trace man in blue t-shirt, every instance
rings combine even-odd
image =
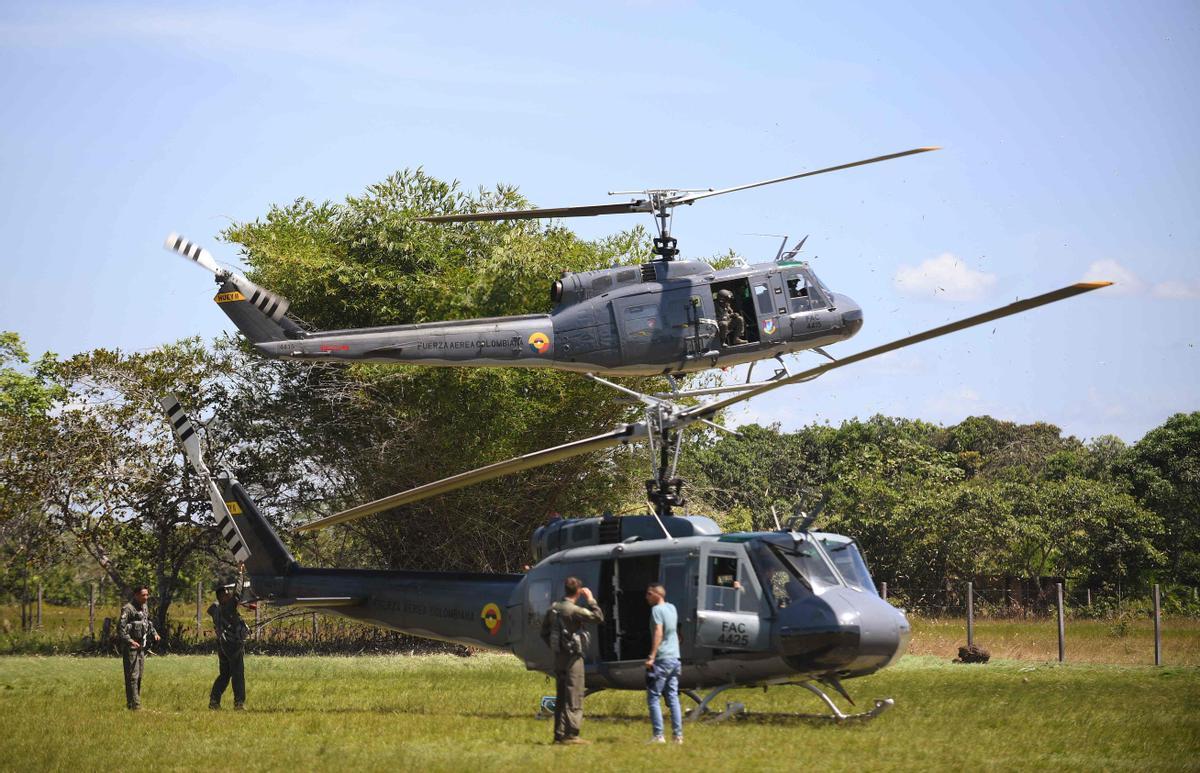
[[[675,606],[665,600],[666,590],[661,584],[650,584],[646,591],[646,599],[651,608],[652,645],[649,656],[645,663],[647,670],[647,697],[653,732],[651,743],[665,743],[663,721],[659,698],[665,696],[671,718],[674,742],[680,745],[683,741],[682,718],[678,694],[678,682],[680,674],[680,651],[677,631],[678,615]]]

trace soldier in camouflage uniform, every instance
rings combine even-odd
[[[550,647],[555,659],[556,695],[554,733],[554,742],[560,744],[584,744],[589,742],[579,737],[583,714],[583,702],[585,691],[584,657],[588,648],[589,636],[585,626],[589,623],[604,624],[603,614],[590,590],[576,577],[568,577],[565,582],[565,597],[554,603],[543,619],[541,638]]]
[[[131,603],[126,603],[122,608],[117,628],[117,634],[122,651],[127,708],[131,710],[141,709],[140,691],[146,648],[151,641],[158,642],[160,638],[150,617],[147,605],[149,590],[147,586],[140,586],[135,589]]]
[[[215,586],[218,601],[209,607],[208,614],[212,617],[216,636],[219,665],[219,674],[211,687],[209,709],[220,709],[220,701],[227,686],[232,682],[236,710],[244,710],[245,696],[244,667],[244,643],[250,630],[239,614],[235,584],[218,582]]]

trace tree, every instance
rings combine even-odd
[[[52,431],[53,420],[48,413],[64,391],[49,378],[56,362],[49,352],[32,365],[19,336],[13,332],[0,332],[0,557],[4,562],[3,579],[5,589],[19,589],[23,629],[30,625],[31,586],[38,571],[44,568],[62,553],[65,546],[44,512],[43,497],[53,480],[54,468],[44,450]]]
[[[1167,557],[1168,580],[1191,585],[1200,585],[1200,411],[1188,414],[1175,414],[1160,426],[1147,433],[1114,467],[1114,471],[1129,482],[1133,494],[1143,506],[1159,514],[1164,521],[1164,530],[1158,544]]]
[[[448,211],[522,206],[525,202],[508,187],[470,196],[417,170],[400,172],[339,204],[299,201],[271,209],[263,219],[229,228],[224,237],[242,246],[254,280],[290,298],[293,312],[319,328],[337,328],[526,313],[547,308],[549,281],[562,270],[583,270],[645,259],[650,252],[642,229],[595,242],[583,242],[566,229],[523,221],[442,226],[419,222],[419,216]],[[307,512],[322,513],[382,496],[481,465],[604,431],[634,416],[611,392],[576,375],[546,370],[424,368],[408,366],[361,364],[304,368],[302,377],[286,380],[270,400],[295,407],[289,421],[312,469],[320,469],[336,485]],[[349,525],[344,531],[358,562],[431,569],[513,570],[526,561],[529,533],[554,513],[591,514],[640,499],[638,477],[629,471],[635,456],[618,450],[596,457],[581,457],[430,499]]]

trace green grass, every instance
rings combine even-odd
[[[290,770],[543,770],[567,766],[589,769],[797,770],[980,769],[1170,770],[1198,769],[1200,669],[1183,667],[1056,665],[1001,661],[981,666],[952,665],[944,659],[911,655],[881,674],[847,684],[862,706],[879,697],[894,696],[898,705],[871,723],[837,726],[801,717],[818,709],[816,699],[798,688],[730,692],[728,699],[746,702],[751,712],[743,721],[688,726],[685,746],[644,747],[649,731],[642,694],[607,692],[587,699],[584,735],[596,742],[590,747],[552,747],[550,722],[534,719],[538,697],[553,692],[552,682],[505,655],[479,655],[472,657],[248,658],[249,712],[207,711],[207,688],[215,672],[215,657],[152,657],[147,663],[142,713],[124,710],[120,661],[108,658],[0,657],[0,770],[65,770],[105,768]]]
[[[1065,624],[1065,655],[1067,663],[1085,663],[1131,665],[1154,663],[1153,620],[1143,617],[1127,617],[1118,619],[1068,619]],[[1052,618],[1020,620],[977,620],[975,624],[975,643],[988,649],[994,657],[1008,660],[1056,661],[1058,656],[1057,621]],[[908,652],[915,655],[932,655],[950,658],[955,656],[958,647],[966,644],[966,624],[964,619],[948,619],[912,617],[913,635]],[[1200,666],[1200,620],[1187,618],[1167,618],[1162,623],[1162,656],[1164,665]]]

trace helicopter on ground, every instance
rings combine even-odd
[[[530,669],[553,675],[554,656],[540,637],[541,620],[571,575],[593,587],[609,621],[589,647],[586,681],[589,692],[605,689],[644,689],[644,665],[650,646],[645,585],[661,581],[681,615],[682,690],[696,701],[693,718],[709,713],[712,699],[731,687],[799,684],[819,695],[837,720],[872,718],[893,704],[890,699],[876,701],[872,710],[854,716],[843,713],[820,686],[827,685],[849,699],[840,679],[870,674],[896,660],[903,652],[911,631],[903,613],[878,596],[855,541],[839,535],[808,531],[806,522],[772,533],[726,534],[708,517],[650,515],[556,520],[536,530],[532,542],[536,565],[524,574],[308,568],[298,564],[236,478],[228,470],[212,475],[203,462],[197,430],[173,395],[160,401],[194,471],[207,486],[217,527],[244,574],[243,598],[338,615],[414,635],[515,654]],[[744,708],[736,703],[717,718],[724,718]]]
[[[163,399],[163,407],[189,461],[208,488],[216,522],[237,562],[245,566],[254,598],[338,614],[415,635],[512,652],[532,670],[553,673],[553,656],[540,637],[540,621],[569,575],[593,587],[609,621],[586,653],[587,689],[644,689],[644,661],[650,647],[645,586],[659,581],[681,614],[681,690],[698,702],[693,717],[706,713],[713,698],[731,688],[798,684],[824,701],[833,720],[872,718],[893,704],[891,699],[877,700],[871,710],[850,716],[842,712],[822,687],[829,687],[850,700],[841,680],[873,673],[897,660],[906,648],[911,629],[903,613],[880,598],[853,538],[810,530],[812,517],[797,517],[774,532],[723,533],[710,518],[673,512],[686,505],[683,480],[675,476],[683,431],[696,423],[710,425],[719,410],[781,387],[811,380],[830,370],[1103,287],[1108,282],[1086,282],[1016,302],[746,389],[739,394],[688,406],[661,396],[643,394],[593,375],[590,377],[642,402],[646,419],[608,432],[465,472],[304,524],[301,531],[327,527],[494,478],[578,455],[639,441],[648,443],[656,474],[645,486],[651,515],[554,520],[533,533],[534,565],[526,574],[325,569],[300,567],[230,472],[212,476],[203,464],[196,430],[174,397]]]
[[[650,213],[655,220],[654,258],[640,265],[563,274],[551,284],[551,313],[327,331],[307,332],[287,314],[290,301],[217,264],[210,252],[174,233],[167,237],[165,246],[214,273],[220,288],[214,300],[260,352],[271,357],[310,361],[379,361],[429,365],[550,368],[603,375],[645,375],[680,374],[747,363],[810,349],[830,358],[822,347],[854,337],[863,325],[863,309],[847,295],[830,290],[799,256],[804,239],[788,250],[785,237],[773,262],[717,270],[704,261],[678,259],[679,249],[669,227],[674,208],[714,196],[931,151],[937,147],[923,147],[725,189],[658,189],[611,194],[642,194],[631,201],[601,205],[437,215],[420,219],[431,223],[577,217],[611,214]]]

